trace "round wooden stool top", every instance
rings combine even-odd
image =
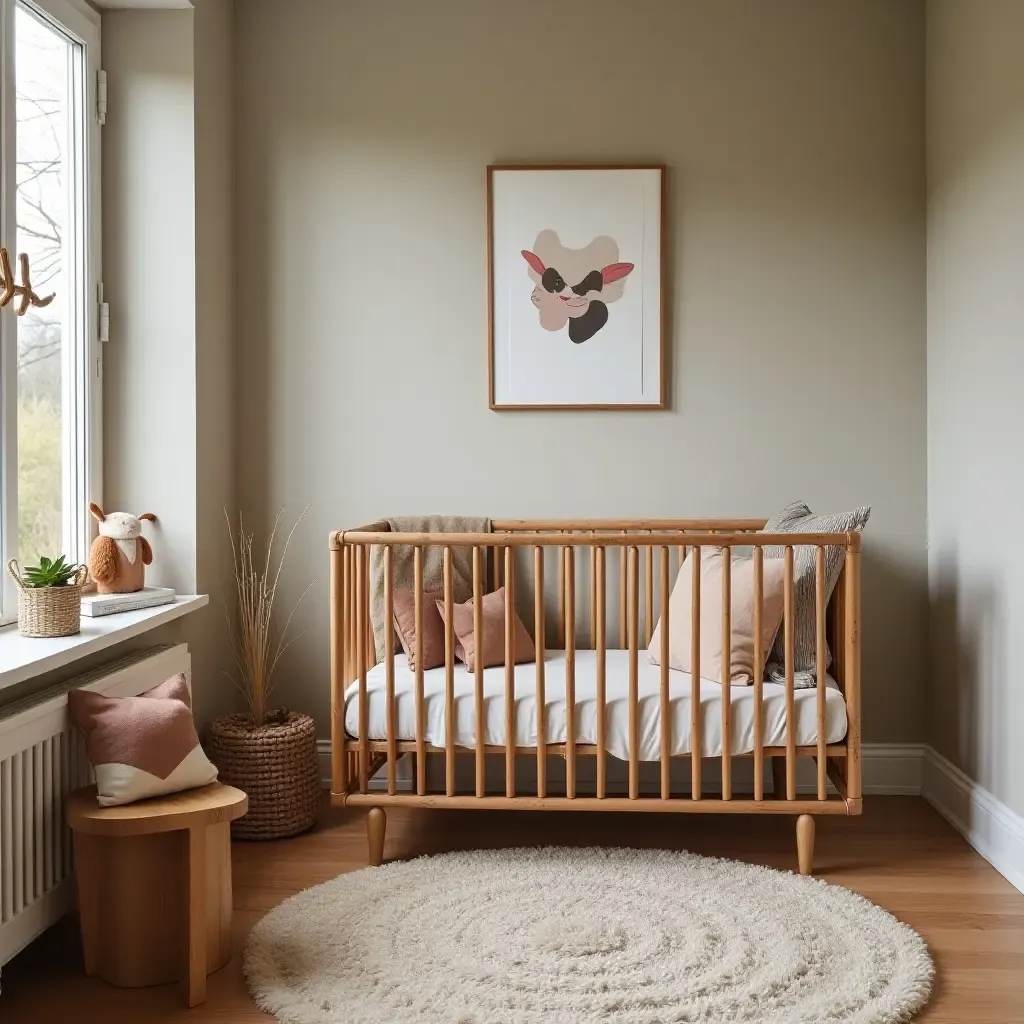
[[[98,806],[95,785],[80,789],[69,795],[67,802],[67,821],[72,830],[94,835],[115,836],[141,835],[201,827],[236,820],[248,811],[248,798],[245,793],[233,787],[216,782],[204,787],[114,807]]]

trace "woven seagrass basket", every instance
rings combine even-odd
[[[309,829],[316,823],[321,799],[321,787],[317,757],[315,726],[311,717],[283,709],[268,715],[266,724],[256,727],[246,713],[220,717],[211,724],[207,739],[207,752],[219,771],[220,781],[242,790],[249,798],[249,812],[231,825],[234,838],[249,840],[267,840],[291,836]]]
[[[81,594],[88,577],[87,566],[80,566],[73,582],[63,586],[47,587],[29,587],[22,579],[20,567],[15,559],[8,562],[8,571],[18,587],[18,626],[20,634],[28,637],[47,638],[61,637],[79,634],[81,627]]]

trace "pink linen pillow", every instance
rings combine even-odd
[[[423,667],[425,671],[445,664],[445,642],[444,621],[438,610],[438,600],[443,597],[443,591],[425,590],[422,597],[422,616],[423,634],[422,643]],[[393,597],[393,617],[395,630],[407,657],[409,669],[416,670],[415,594],[413,589],[404,588],[396,591]]]
[[[505,664],[505,587],[482,596],[482,663],[485,668]],[[455,655],[466,664],[467,671],[475,671],[475,647],[473,599],[452,607],[453,630],[456,640]],[[533,641],[522,622],[513,610],[514,627],[513,640],[514,663],[531,662],[535,660],[535,649]],[[439,600],[436,607],[444,620],[444,602]]]

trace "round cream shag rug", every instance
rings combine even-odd
[[[846,889],[786,872],[682,853],[637,850],[541,848],[455,853],[349,873],[290,898],[267,915],[249,935],[243,966],[257,1004],[286,1024],[655,1024],[756,1022],[760,1024],[893,1024],[909,1020],[929,996],[934,967],[922,938],[886,912]]]

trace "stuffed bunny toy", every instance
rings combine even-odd
[[[99,535],[91,546],[88,564],[90,574],[100,594],[132,593],[142,590],[144,585],[145,566],[152,563],[153,553],[148,540],[142,536],[142,520],[156,521],[156,515],[147,512],[137,516],[122,512],[105,513],[96,503],[90,503],[89,510],[99,525]]]

